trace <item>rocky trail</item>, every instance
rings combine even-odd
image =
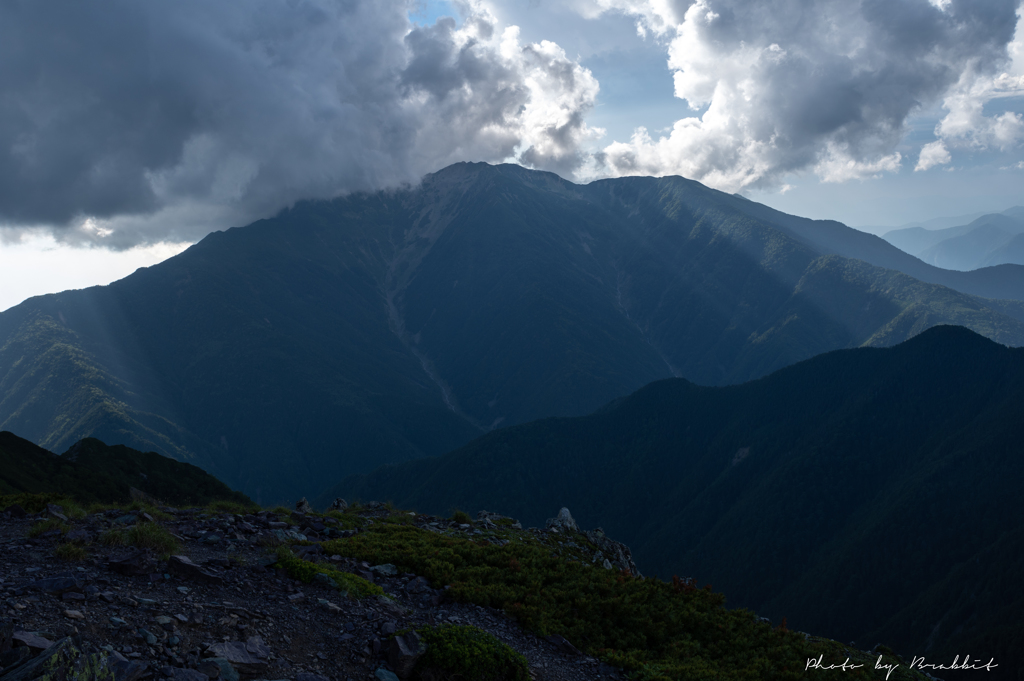
[[[245,514],[159,507],[159,513],[111,509],[68,519],[55,505],[37,515],[14,506],[0,514],[0,577],[0,681],[87,679],[196,681],[254,679],[288,679],[296,681],[392,680],[409,677],[419,644],[410,630],[444,624],[471,625],[491,634],[527,658],[531,677],[542,681],[573,681],[626,678],[622,672],[582,653],[560,637],[538,638],[502,612],[452,600],[443,588],[435,590],[424,576],[400,572],[392,565],[374,565],[325,553],[318,540],[351,537],[359,530],[343,530],[335,518],[308,513],[302,505],[296,513],[280,509]],[[274,547],[289,544],[298,557],[365,578],[382,588],[386,596],[351,597],[321,575],[309,583],[301,583],[275,564]],[[154,550],[104,544],[96,540],[108,532],[149,523],[161,525],[180,542],[177,549],[162,561]],[[482,512],[474,524],[410,513],[409,523],[432,532],[474,536],[496,516]],[[595,542],[611,550],[593,557],[596,569],[610,559],[635,571],[626,549],[594,533]],[[58,545],[76,542],[89,548],[85,560],[67,561],[54,557]],[[370,503],[357,512],[367,523],[393,513],[383,505]],[[557,536],[559,522],[572,522],[567,512],[546,529],[522,531]],[[57,518],[64,528],[38,532],[40,525]]]

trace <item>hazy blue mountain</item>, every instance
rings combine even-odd
[[[987,254],[981,264],[983,267],[996,265],[1006,263],[1024,263],[1024,234],[1016,234],[1002,245]]]
[[[883,639],[906,654],[994,656],[1006,671],[1024,668],[1024,622],[1019,615],[1024,598],[1020,563],[1024,509],[1018,490],[1024,467],[1019,445],[1024,439],[1024,349],[1009,349],[959,327],[938,327],[892,348],[867,348],[830,352],[736,387],[701,387],[680,378],[656,382],[585,417],[549,419],[495,431],[444,457],[390,466],[343,481],[320,499],[391,500],[398,506],[436,512],[490,510],[519,517],[526,525],[542,525],[545,510],[567,505],[582,527],[599,526],[631,546],[640,570],[662,576],[692,576],[728,593],[732,605],[749,607],[776,620],[787,617],[790,626],[869,646]]]
[[[1016,235],[1024,232],[1024,207],[1015,207],[1003,212],[983,215],[966,224],[942,229],[926,229],[919,227],[892,231],[884,235],[885,239],[902,250],[938,267],[965,271],[1001,264],[1024,264],[1024,260],[1014,259],[1007,254],[999,255],[999,251]]]
[[[273,218],[209,236],[180,255],[107,286],[37,297],[0,314],[0,425],[57,452],[86,436],[195,463],[262,503],[314,494],[345,475],[454,449],[492,428],[545,417],[579,415],[661,378],[677,375],[708,386],[742,382],[834,348],[895,344],[939,323],[963,324],[1004,344],[1024,345],[1024,302],[985,300],[836,254],[827,244],[845,244],[855,229],[794,218],[680,178],[621,178],[577,186],[550,174],[509,165],[459,164],[428,176],[419,187],[299,204]],[[1006,284],[999,267],[978,272],[995,288]]]
[[[915,227],[896,230],[884,234],[883,238],[898,248],[908,253],[916,256],[948,239],[961,236],[969,232],[974,228],[970,223],[941,229],[928,229],[921,227]]]
[[[945,286],[964,293],[995,299],[1024,300],[1024,266],[1015,264],[990,267],[974,271],[956,271],[940,268],[902,250],[883,238],[854,229],[835,221],[807,219],[782,213],[761,204],[748,201],[737,205],[753,216],[787,231],[793,236],[818,252],[862,260],[876,266],[899,271],[925,282]]]

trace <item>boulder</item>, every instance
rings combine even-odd
[[[225,660],[243,676],[254,677],[261,676],[267,668],[267,662],[266,657],[261,658],[258,654],[249,650],[246,643],[236,641],[220,643],[210,646],[207,652],[215,658],[220,658]]]
[[[32,590],[43,591],[52,595],[61,595],[66,592],[71,592],[82,593],[83,589],[83,582],[73,573],[67,572],[52,577],[41,579],[21,586],[26,590]]]
[[[556,529],[560,531],[572,531],[577,532],[579,529],[568,508],[563,507],[555,518],[548,519],[545,526],[549,529]]]
[[[635,577],[642,577],[632,557],[630,549],[623,544],[610,539],[606,536],[601,528],[596,529],[585,533],[588,540],[596,546],[605,555],[604,566],[609,569],[614,568],[621,570],[626,569]]]
[[[389,663],[399,679],[407,679],[411,677],[414,666],[419,659],[426,651],[426,644],[421,641],[419,634],[415,631],[411,631],[401,636],[395,636],[389,648]]]
[[[544,638],[550,643],[560,652],[566,655],[575,656],[581,655],[580,651],[567,640],[563,637],[559,635],[550,635]]]
[[[389,563],[372,566],[370,570],[382,576],[388,577],[397,576],[398,571],[395,565]]]
[[[169,676],[172,681],[210,681],[210,677],[206,674],[197,670],[184,668],[172,667],[174,668],[169,668],[170,674]]]
[[[168,560],[168,568],[171,573],[183,578],[213,584],[224,584],[223,578],[207,570],[192,562],[188,557],[181,555],[173,555]]]
[[[47,514],[51,517],[56,518],[66,523],[68,519],[64,512],[64,508],[56,504],[47,504]]]
[[[23,518],[28,515],[27,511],[19,504],[13,504],[7,507],[6,507],[4,512],[9,514],[13,517],[18,518]]]
[[[328,510],[343,512],[347,510],[348,505],[345,499],[339,497],[334,500]]]
[[[108,567],[113,571],[126,576],[143,575],[149,575],[156,571],[156,564],[149,551],[145,549],[137,550],[117,558],[111,559],[108,563]]]
[[[13,645],[26,647],[35,652],[46,650],[53,646],[53,642],[43,637],[31,632],[21,631],[15,631],[12,636]]]
[[[296,505],[296,512],[304,514],[308,514],[313,512],[313,508],[304,496]]]

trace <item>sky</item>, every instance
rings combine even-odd
[[[940,216],[999,211],[1024,202],[1024,43],[1020,0],[249,0],[154,1],[11,0],[0,7],[0,311],[36,294],[107,283],[175,254],[209,233],[268,217],[299,200],[415,184],[423,175],[458,161],[516,162],[579,182],[628,175],[681,175],[798,215],[834,219],[873,231]]]

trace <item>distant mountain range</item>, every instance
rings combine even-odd
[[[549,174],[510,165],[458,164],[426,177],[417,187],[297,205],[273,218],[209,236],[174,258],[107,286],[36,297],[0,314],[0,426],[58,452],[87,436],[192,462],[263,503],[315,494],[348,474],[452,450],[492,429],[545,417],[582,415],[658,379],[679,376],[702,385],[738,384],[831,349],[893,345],[938,324],[960,324],[1007,345],[1024,345],[1024,266],[1006,265],[962,274],[933,267],[874,237],[836,223],[800,219],[677,177],[612,179],[579,186]]]
[[[982,215],[965,224],[939,229],[915,227],[891,231],[883,235],[885,239],[902,250],[938,267],[966,271],[1010,263],[1019,265],[1024,264],[1024,207],[1015,207],[1002,212]]]
[[[437,512],[484,508],[514,515],[526,524],[541,525],[539,510],[566,505],[581,524],[602,527],[631,546],[640,569],[667,579],[674,574],[709,581],[729,595],[731,605],[748,607],[777,621],[787,616],[790,626],[869,646],[882,639],[904,655],[995,657],[1005,679],[1024,667],[1024,590],[1020,560],[1024,552],[1024,508],[1018,491],[1023,475],[1024,349],[1009,349],[959,327],[936,327],[892,348],[867,348],[830,352],[736,387],[701,387],[680,378],[656,382],[585,417],[548,419],[493,432],[446,456],[390,466],[346,480],[321,497],[321,505],[333,498],[390,500],[398,507]]]

